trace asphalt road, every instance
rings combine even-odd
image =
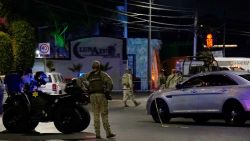
[[[191,119],[186,119],[180,118],[176,119],[172,119],[170,123],[163,125],[156,123],[154,123],[150,116],[146,114],[145,106],[146,96],[142,94],[137,94],[137,99],[142,103],[139,107],[134,107],[132,103],[128,103],[132,106],[128,108],[122,108],[121,96],[117,95],[114,97],[115,99],[109,103],[110,109],[110,121],[113,132],[117,134],[117,137],[113,139],[105,139],[104,131],[102,128],[102,135],[103,139],[98,140],[124,141],[250,141],[250,121],[247,122],[245,126],[239,127],[230,127],[225,125],[223,120],[213,120],[208,123],[204,125],[198,125],[194,123]],[[5,129],[0,121],[0,140],[16,140],[29,141],[33,140],[46,141],[79,141],[81,140],[92,141],[96,140],[93,127],[93,120],[91,123],[87,129],[80,133],[70,134],[62,134],[58,132],[52,123],[40,123],[36,129],[41,134],[12,134],[4,131]]]

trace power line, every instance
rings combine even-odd
[[[170,16],[160,15],[156,15],[153,14],[150,16],[155,17],[164,18],[177,19],[184,18],[182,19],[194,18],[194,16],[193,15],[189,15],[177,16]],[[126,12],[129,13],[134,14],[134,16],[147,16],[147,17],[150,15],[146,14],[131,12]]]
[[[102,19],[109,20],[121,23],[121,24],[126,23],[132,25],[144,26],[145,28],[149,26],[141,25],[143,24],[139,24],[137,23],[145,22],[148,20],[144,21],[136,21],[130,22],[119,20],[112,18],[102,16],[98,16],[90,14],[88,14],[88,16],[93,17],[100,17]],[[33,0],[33,1],[43,4],[45,4],[51,7],[64,10],[65,11],[81,15],[85,15],[81,13],[74,10],[73,10],[59,6],[54,5],[49,3],[43,2],[39,0]],[[155,26],[151,26],[154,28],[159,28],[157,29],[153,29],[153,31],[173,30],[177,31],[176,30],[180,31],[178,30],[184,30],[188,31],[188,29],[178,28],[165,27]],[[127,27],[130,28],[138,29],[142,30],[147,31],[148,29],[133,27]],[[119,26],[121,26],[120,24]],[[158,30],[159,29],[161,30]]]
[[[166,8],[152,7],[154,6],[151,7],[152,9],[153,10],[166,11],[179,12],[193,13],[193,11],[181,10],[171,9],[169,8],[170,7]],[[150,7],[148,6],[137,4],[128,3],[128,5],[135,6],[135,7],[139,7],[149,9]],[[111,0],[105,0],[107,1],[119,3],[123,3],[124,5],[124,2],[122,2]],[[140,3],[148,4],[150,3],[142,2]],[[154,5],[153,3],[152,5]],[[157,5],[156,3],[155,5]]]
[[[105,8],[92,4],[87,2],[83,2],[83,3],[97,8],[108,11],[118,14],[119,14],[131,17],[132,18],[134,18],[138,20],[149,22],[149,20],[137,17],[135,17],[124,12],[112,10],[112,9]],[[191,27],[194,25],[192,24],[183,25],[177,24],[163,23],[161,22],[151,21],[151,23],[163,25],[170,26],[178,26],[183,27],[181,26],[186,27]]]
[[[192,12],[193,14],[194,11],[190,8],[184,8],[169,6],[164,5],[153,3],[152,2],[152,6],[157,6],[169,8],[180,9],[181,11]],[[148,2],[144,2],[133,0],[128,0],[130,1],[144,4],[150,4]]]

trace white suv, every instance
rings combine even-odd
[[[65,91],[64,91],[66,84],[63,77],[61,73],[55,72],[49,72],[51,73],[46,72],[47,78],[47,83],[45,85],[41,85],[39,89],[40,90],[44,92],[48,93],[52,95],[57,94],[65,94]]]

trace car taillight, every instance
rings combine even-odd
[[[52,84],[52,89],[53,91],[57,91],[57,85],[56,84]]]

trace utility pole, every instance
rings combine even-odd
[[[150,92],[151,88],[151,28],[152,12],[152,0],[149,0],[149,19],[148,34],[148,89]]]
[[[225,44],[226,34],[226,24],[224,22],[223,29],[223,57],[225,57],[225,46],[226,42]]]
[[[128,34],[127,23],[128,20],[127,15],[125,19],[127,20],[125,20],[126,22],[124,24],[124,38],[128,38]],[[124,12],[127,13],[127,0],[124,0]],[[125,16],[125,15],[124,14],[124,16]]]
[[[196,53],[197,49],[197,34],[198,26],[197,28],[198,20],[198,15],[197,6],[196,8],[194,22],[194,32],[193,47],[193,56],[196,56],[197,52]]]

